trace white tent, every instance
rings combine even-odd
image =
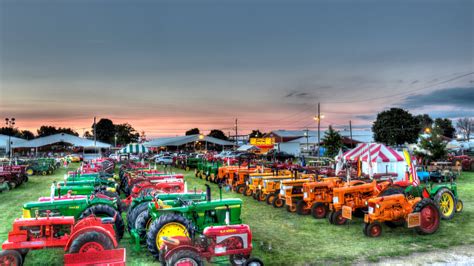
[[[256,146],[252,145],[244,145],[240,146],[237,150],[238,151],[256,151],[260,150],[260,148]]]
[[[129,144],[120,150],[119,153],[127,153],[138,154],[147,153],[149,152],[147,148],[144,145],[136,143],[131,143],[133,144]]]
[[[179,146],[184,145],[188,143],[192,143],[197,141],[201,141],[205,142],[212,143],[223,146],[233,146],[235,143],[231,142],[211,137],[203,135],[195,134],[196,135],[180,136],[176,137],[158,138],[142,144],[147,147],[158,147],[175,146]]]
[[[49,136],[41,137],[28,141],[19,142],[12,145],[13,148],[36,148],[61,142],[65,142],[77,147],[86,147],[109,148],[112,146],[109,144],[97,141],[95,142],[92,140],[87,139],[64,133],[60,133],[52,135]]]

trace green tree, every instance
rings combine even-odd
[[[375,141],[384,143],[390,145],[398,145],[406,143],[416,143],[421,129],[421,128],[418,120],[407,111],[399,108],[392,108],[378,114],[377,117],[372,126],[372,130],[374,133],[374,137]]]
[[[259,138],[263,137],[263,133],[259,130],[258,129],[256,130],[251,130],[253,131],[249,134],[249,138]]]
[[[455,137],[455,133],[456,131],[453,125],[451,120],[447,118],[436,118],[434,122],[434,127],[440,129],[439,133],[443,136],[453,139]]]
[[[341,135],[337,131],[333,129],[331,125],[330,124],[328,131],[327,131],[322,139],[323,145],[322,145],[326,150],[326,156],[331,158],[335,157],[338,153],[340,148],[342,148],[343,144]]]
[[[209,134],[208,135],[208,136],[223,140],[228,140],[228,138],[224,133],[223,131],[216,129],[212,129],[214,130],[211,130]]]
[[[112,143],[114,143],[115,130],[115,126],[111,120],[106,118],[102,118],[97,123],[95,129],[96,127],[96,132],[94,132],[94,123],[92,126],[92,130],[95,135],[97,140],[100,141],[111,144]]]
[[[115,125],[115,130],[117,138],[117,145],[126,145],[126,144],[138,142],[140,135],[130,124],[126,123],[122,124]]]
[[[21,138],[28,140],[31,140],[35,138],[34,134],[31,131],[27,130],[22,130],[21,133]]]
[[[189,135],[193,135],[200,134],[200,130],[197,128],[193,128],[191,129],[187,131],[186,131],[185,135],[187,136]]]
[[[17,128],[11,127],[3,127],[1,128],[0,129],[0,134],[6,135],[8,136],[17,137],[21,138],[22,137],[21,133]]]
[[[448,144],[442,139],[441,129],[436,128],[432,130],[431,134],[429,134],[429,136],[421,138],[419,146],[424,150],[428,152],[429,153],[425,155],[431,160],[438,160],[443,158],[446,156],[447,152],[446,145]]]
[[[427,114],[421,114],[416,116],[415,116],[421,128],[420,133],[422,133],[427,129],[432,129],[433,123],[434,122],[432,118]]]

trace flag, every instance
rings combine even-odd
[[[336,175],[342,170],[343,166],[343,158],[342,158],[343,156],[342,149],[340,149],[338,154],[336,158],[337,158],[338,161],[337,161],[335,173]]]
[[[413,164],[411,157],[407,149],[404,149],[403,152],[404,157],[408,167],[408,181],[413,184],[412,185],[416,186],[419,184],[419,180],[417,175],[416,170],[415,164]]]
[[[370,149],[371,143],[369,143],[368,148],[368,159],[367,157],[368,165],[369,178],[372,179],[373,173],[372,164],[371,153]]]

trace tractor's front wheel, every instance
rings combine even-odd
[[[292,205],[291,206],[287,205],[286,204],[286,209],[287,211],[292,213],[295,212],[296,212],[296,206]]]
[[[259,259],[255,258],[251,258],[245,262],[244,265],[245,266],[262,266],[264,265],[262,261]]]
[[[73,241],[68,252],[71,253],[81,253],[96,252],[100,252],[104,250],[109,250],[114,248],[113,241],[106,235],[102,233],[95,231],[89,231],[83,233],[73,240]]]
[[[257,200],[260,201],[265,201],[265,199],[266,195],[261,191],[257,192]]]
[[[378,237],[381,235],[382,231],[382,227],[380,223],[376,222],[372,223],[366,223],[363,230],[364,234],[369,237]]]
[[[462,212],[463,208],[463,204],[462,200],[458,199],[457,198],[456,208],[456,212],[458,213]]]
[[[302,199],[298,201],[296,205],[296,210],[297,214],[302,215],[308,215],[310,213],[310,209],[307,208],[307,206],[306,202]]]
[[[417,233],[425,235],[434,233],[438,230],[440,223],[440,215],[441,217],[440,211],[437,205],[431,199],[425,198],[416,204],[413,213],[420,213],[420,226],[415,228]]]
[[[267,195],[265,200],[268,205],[271,205],[277,195],[275,193],[271,193]]]
[[[41,175],[44,176],[48,175],[47,174],[47,172],[45,171],[41,171]]]
[[[23,263],[23,259],[20,253],[21,252],[19,252],[15,250],[3,250],[1,251],[0,252],[0,265],[4,265],[21,266]]]
[[[28,176],[32,176],[34,174],[34,170],[32,168],[28,168],[26,171],[26,173]]]
[[[342,225],[346,224],[347,220],[347,219],[342,216],[342,210],[338,210],[332,214],[332,220],[331,218],[332,224],[337,225]]]
[[[250,189],[247,185],[244,190],[243,195],[247,196],[251,196],[253,195],[253,191],[254,190]]]
[[[325,218],[328,212],[328,208],[327,205],[321,202],[317,202],[313,204],[311,208],[311,215],[316,219],[321,219]]]
[[[229,260],[232,266],[240,266],[245,265],[246,261],[249,259],[249,255],[238,254],[234,254],[229,256]]]
[[[125,228],[124,223],[122,217],[118,211],[111,207],[107,205],[99,204],[92,206],[88,208],[81,214],[80,219],[86,218],[87,217],[91,215],[94,215],[98,217],[106,217],[115,218],[115,222],[114,227],[116,234],[117,241],[119,241],[123,238]]]
[[[187,265],[194,266],[202,266],[204,265],[203,261],[197,252],[187,249],[183,249],[185,250],[179,250],[172,254],[170,258],[166,261],[166,265],[169,266]]]
[[[163,243],[162,237],[171,237],[176,236],[191,237],[193,234],[193,225],[191,221],[182,216],[178,214],[172,213],[161,215],[158,219],[157,219],[151,223],[147,235],[147,247],[151,254],[158,260],[160,256],[160,247]]]
[[[279,197],[277,197],[273,200],[272,205],[275,208],[281,208],[285,205],[285,201]]]
[[[236,192],[239,194],[243,194],[243,193],[245,190],[245,185],[238,185],[236,188]]]
[[[447,220],[448,220],[452,219],[455,213],[456,209],[456,202],[455,198],[453,194],[450,190],[446,188],[443,188],[438,191],[434,197],[434,201],[438,206],[441,212],[441,218]]]

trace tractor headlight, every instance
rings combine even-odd
[[[258,189],[260,190],[261,189],[261,185],[258,185]]]
[[[333,197],[333,203],[335,204],[339,203],[339,200],[337,196],[335,197]]]
[[[368,206],[368,201],[365,201],[365,206]]]
[[[377,207],[375,208],[380,208],[380,205],[378,204],[374,205]]]

